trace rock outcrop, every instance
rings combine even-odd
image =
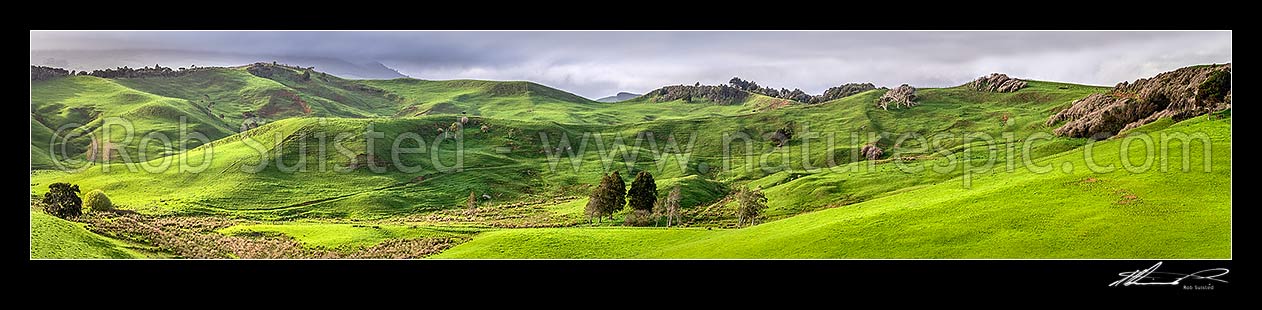
[[[265,122],[260,118],[254,113],[252,112],[243,112],[243,119],[240,131],[243,132],[260,126]]]
[[[1053,130],[1056,135],[1075,137],[1089,137],[1101,139],[1113,136],[1123,131],[1147,124],[1163,117],[1170,117],[1176,121],[1221,110],[1230,108],[1231,64],[1186,67],[1163,73],[1149,79],[1139,79],[1132,83],[1121,82],[1106,94],[1094,94],[1073,102],[1070,107],[1050,117],[1045,124],[1049,126],[1065,121],[1063,125]]]
[[[916,101],[916,88],[913,87],[906,84],[904,84],[896,88],[891,89],[881,96],[877,101],[876,106],[888,110],[888,107],[892,104],[896,106],[909,107],[917,105]]]
[[[979,77],[979,78],[967,84],[968,88],[978,91],[995,92],[1014,92],[1027,86],[1027,82],[1023,80],[1008,77],[1006,74],[997,73],[993,73],[988,76]]]

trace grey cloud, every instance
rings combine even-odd
[[[802,89],[813,94],[845,82],[871,82],[888,87],[906,83],[922,87],[954,86],[989,72],[1002,72],[1019,77],[1100,85],[1110,85],[1189,65],[1231,61],[1231,32],[1021,31],[869,31],[847,32],[825,31],[691,31],[601,32],[589,31],[525,32],[444,31],[436,32],[391,31],[385,32],[194,32],[150,31],[138,32],[31,32],[32,63],[46,61],[35,56],[37,50],[138,50],[157,49],[240,55],[270,55],[335,58],[357,63],[378,61],[412,77],[428,79],[474,78],[535,81],[595,99],[622,91],[642,93],[667,84],[722,83],[734,75],[756,81],[761,85]],[[97,59],[94,64],[109,64],[111,59]],[[71,65],[86,61],[65,57]]]

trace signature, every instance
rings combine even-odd
[[[1185,280],[1198,280],[1215,281],[1223,283],[1228,282],[1217,278],[1226,274],[1230,271],[1225,268],[1216,268],[1208,269],[1188,274],[1168,272],[1161,272],[1156,270],[1163,264],[1159,262],[1152,267],[1142,270],[1129,271],[1118,273],[1122,278],[1110,284],[1109,286],[1154,285],[1178,285]]]

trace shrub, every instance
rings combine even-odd
[[[1224,101],[1229,92],[1231,87],[1231,80],[1230,71],[1223,70],[1214,72],[1203,82],[1199,85],[1196,94],[1197,99],[1201,101],[1214,102],[1220,102]]]
[[[475,192],[471,191],[466,201],[466,207],[467,211],[471,212],[472,211],[476,208],[477,204],[477,198],[474,193]]]
[[[767,208],[767,199],[760,189],[750,189],[746,187],[740,187],[737,192],[738,208],[737,212],[738,222],[738,226],[745,225],[753,225],[756,219],[760,218],[763,210]]]
[[[871,160],[876,160],[880,158],[884,153],[882,149],[878,147],[875,143],[869,143],[864,145],[860,151],[860,152],[866,159]]]
[[[667,219],[666,227],[670,227],[679,215],[679,206],[681,198],[681,187],[677,184],[668,194],[665,200],[659,200],[656,206],[656,213],[660,214]]]
[[[625,218],[624,224],[628,226],[647,226],[652,223],[652,212],[648,210],[637,209],[627,214]]]
[[[89,211],[93,212],[114,211],[114,206],[110,200],[103,191],[98,189],[90,192],[84,197],[84,205]]]
[[[80,190],[78,186],[67,183],[60,183],[54,183],[49,185],[49,192],[45,194],[44,198],[41,202],[46,213],[62,218],[69,218],[81,215],[82,202],[78,194]]]

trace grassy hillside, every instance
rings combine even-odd
[[[31,218],[31,258],[37,259],[58,258],[106,258],[110,259],[125,258],[143,258],[143,255],[129,248],[120,241],[114,240],[91,232],[85,229],[79,224],[61,219],[44,213],[32,210],[30,214]]]
[[[341,248],[356,248],[373,246],[390,239],[407,239],[429,237],[451,237],[467,235],[478,230],[472,228],[452,227],[434,227],[409,225],[351,224],[321,223],[294,223],[290,224],[263,224],[241,225],[220,229],[220,233],[235,235],[280,234],[295,238],[304,244],[310,246],[336,249]]]
[[[178,77],[154,78],[119,79],[118,83],[134,89],[164,96],[184,99],[201,106],[205,106],[215,114],[224,116],[224,121],[239,129],[243,112],[256,112],[269,121],[298,116],[313,116],[358,118],[391,115],[396,109],[396,104],[381,92],[361,88],[353,82],[317,72],[307,80],[301,79],[301,73],[293,69],[277,66],[265,66],[269,69],[267,78],[249,73],[247,67],[213,68],[192,72]],[[310,112],[304,111],[304,105]]]
[[[211,215],[243,220],[210,233],[255,238],[291,238],[311,248],[346,249],[370,247],[391,240],[439,237],[468,241],[437,257],[662,258],[795,258],[1107,258],[1230,258],[1230,112],[1221,119],[1160,120],[1126,134],[1209,133],[1214,144],[1212,172],[1089,173],[1082,158],[1083,146],[1093,145],[1097,162],[1116,164],[1139,155],[1118,156],[1121,138],[1091,144],[1087,139],[1054,137],[1042,121],[1071,102],[1108,88],[1036,81],[1014,93],[977,92],[963,87],[919,89],[919,106],[881,110],[872,104],[886,90],[874,90],[810,106],[755,94],[733,104],[698,101],[657,102],[646,97],[615,103],[600,103],[531,82],[392,80],[354,81],[288,67],[266,65],[202,70],[170,78],[104,79],[80,75],[32,83],[31,195],[41,195],[52,182],[73,182],[85,191],[104,190],[118,207],[152,215]],[[99,134],[108,116],[128,117],[136,129],[178,136],[181,117],[215,141],[208,144],[150,151],[140,164],[96,164],[80,171],[54,171],[48,142],[63,125],[82,122],[84,133]],[[583,210],[593,185],[607,171],[618,170],[629,184],[636,171],[652,171],[661,196],[677,185],[683,190],[683,229],[619,227],[626,210],[599,224],[588,224]],[[770,201],[763,220],[754,227],[735,229],[735,203],[728,195],[738,185],[761,188]],[[237,133],[245,112],[263,115],[266,125]],[[378,170],[366,167],[368,153],[403,164]],[[887,150],[878,160],[864,160],[858,152],[868,142]],[[69,157],[83,159],[90,138],[69,141]],[[770,137],[780,128],[794,128],[793,138],[778,147]],[[392,158],[388,150],[395,141],[419,150]],[[1034,162],[1010,156],[1028,144]],[[1194,168],[1204,158],[1195,147],[1189,156]],[[965,134],[988,134],[997,140],[965,139]],[[1030,173],[1029,165],[1054,169],[1049,173]],[[471,193],[478,198],[474,210],[464,206]],[[452,133],[450,126],[464,117],[470,121]],[[133,156],[139,141],[123,143]],[[1184,158],[1176,152],[1167,161],[1177,165]],[[47,223],[40,231],[68,231]],[[171,168],[154,172],[137,168],[164,166]],[[918,140],[951,133],[950,139]],[[197,173],[179,171],[180,165],[191,166]],[[368,130],[382,133],[369,143]]]
[[[487,258],[671,257],[676,258],[1138,258],[1231,258],[1230,119],[1207,120],[1203,117],[1176,124],[1158,133],[1206,134],[1212,141],[1213,157],[1205,158],[1199,143],[1193,143],[1187,155],[1181,153],[1182,142],[1171,140],[1169,163],[1176,165],[1165,171],[1156,168],[1136,174],[1121,169],[1103,174],[1088,171],[1082,151],[1068,152],[1039,161],[1057,170],[1047,173],[994,171],[977,177],[971,188],[965,189],[955,182],[946,182],[856,204],[805,214],[744,229],[710,231],[647,229],[525,229],[488,232],[435,257],[442,258],[480,257]],[[1122,138],[1096,144],[1092,155],[1096,163],[1121,167],[1123,159],[1142,164],[1143,143],[1131,143],[1128,158],[1119,157]],[[1184,172],[1176,166],[1188,155],[1192,171]],[[1212,171],[1200,171],[1203,161],[1212,163]],[[1067,165],[1075,168],[1069,174],[1060,169]]]
[[[515,120],[476,116],[462,132],[464,171],[446,171],[432,162],[434,141],[443,136],[436,130],[458,120],[458,115],[449,114],[393,119],[286,119],[214,142],[211,148],[199,148],[186,153],[189,164],[200,165],[207,157],[211,160],[202,173],[181,173],[173,168],[158,174],[131,172],[121,166],[96,166],[79,173],[41,172],[32,177],[32,192],[42,193],[50,182],[71,181],[88,190],[104,189],[116,203],[150,213],[211,213],[270,220],[318,217],[370,219],[429,212],[461,206],[470,191],[494,196],[492,204],[507,203],[533,197],[585,196],[604,168],[623,170],[623,176],[631,176],[622,160],[636,155],[632,169],[653,171],[663,194],[676,182],[685,183],[685,207],[703,206],[724,196],[731,182],[767,187],[784,183],[793,188],[810,188],[810,193],[767,191],[770,199],[800,202],[768,211],[774,219],[829,206],[865,200],[904,188],[933,183],[959,176],[963,171],[936,173],[930,170],[911,176],[886,173],[893,165],[844,173],[827,173],[858,167],[855,151],[868,140],[850,140],[846,133],[898,127],[927,133],[954,129],[999,132],[1005,126],[995,121],[982,122],[990,110],[1012,111],[1009,129],[1021,134],[1050,130],[1036,126],[1017,126],[1095,88],[1061,90],[1057,84],[1038,85],[1014,94],[980,93],[955,89],[925,90],[924,105],[912,109],[883,111],[871,106],[880,91],[872,91],[818,105],[795,105],[725,117],[672,118],[624,124],[573,124],[542,120]],[[384,133],[374,148],[377,154],[388,154],[389,143],[405,133],[418,133],[426,143],[423,153],[400,155],[400,161],[408,166],[419,165],[416,172],[390,168],[378,174],[367,169],[344,173],[332,168],[348,166],[356,154],[368,153],[363,133],[369,127]],[[797,139],[778,149],[764,135],[789,124],[808,127],[810,131],[838,134],[831,148],[819,136],[808,143]],[[1079,139],[1040,140],[1036,147],[1050,154],[1082,144]],[[454,140],[445,139],[436,152],[440,166],[456,163]],[[329,146],[322,155],[318,151],[321,132],[327,141],[340,132],[355,136],[339,143],[346,153]],[[734,144],[729,169],[723,170],[724,134],[748,136]],[[680,169],[681,156],[667,155],[657,159],[653,150],[665,150],[671,136],[689,161]],[[557,149],[562,134],[569,138],[575,154],[582,158],[577,167]],[[601,135],[605,154],[599,145],[579,146],[584,133]],[[957,124],[955,129],[938,127],[942,119],[962,118],[978,121]],[[921,154],[947,158],[962,142],[946,141],[947,153]],[[630,103],[620,108],[648,109],[659,103]],[[652,132],[654,140],[636,143],[637,134]],[[261,162],[268,164],[261,172],[244,172]],[[276,163],[308,170],[293,174]],[[962,103],[962,96],[971,96],[983,103]],[[548,147],[544,147],[541,134],[549,135]],[[419,83],[414,80],[391,80],[395,83]],[[694,146],[687,148],[689,137],[696,137]],[[174,158],[171,166],[177,166],[185,158]],[[705,103],[673,103],[703,107]],[[722,222],[729,219],[721,216],[709,220]],[[613,144],[621,136],[623,145]]]
[[[33,168],[48,168],[50,139],[59,157],[82,158],[94,136],[100,141],[108,125],[110,132],[110,141],[120,144],[132,161],[138,161],[142,155],[154,158],[180,151],[178,145],[182,121],[188,124],[186,128],[187,132],[199,132],[211,139],[222,138],[234,132],[229,124],[218,118],[203,107],[182,99],[161,96],[132,89],[113,80],[87,76],[73,76],[32,82],[32,148]],[[150,150],[141,155],[138,151],[142,136],[152,132],[160,133],[174,140],[168,148],[159,143],[152,144]],[[52,133],[62,130],[61,136],[74,135],[74,140],[52,139]],[[126,138],[129,130],[136,134],[132,138]],[[192,141],[189,146],[196,146],[198,142]],[[67,144],[63,153],[61,144]]]
[[[362,83],[399,95],[404,103],[397,116],[456,114],[502,119],[512,119],[571,124],[609,124],[642,122],[663,119],[681,119],[746,114],[784,100],[754,94],[739,104],[721,105],[702,101],[687,103],[680,100],[665,102],[653,102],[645,100],[634,100],[615,103],[597,102],[532,82],[509,81],[456,80],[436,81],[409,79],[362,81]]]
[[[141,162],[137,151],[141,138],[152,132],[160,133],[178,143],[181,119],[188,124],[187,132],[204,134],[211,141],[239,132],[246,113],[254,113],[266,123],[295,117],[371,118],[428,114],[461,114],[466,108],[479,115],[478,106],[470,106],[470,102],[495,104],[492,114],[510,118],[522,118],[537,106],[542,114],[555,113],[586,119],[592,115],[582,114],[595,102],[558,90],[529,82],[447,81],[432,82],[406,79],[386,81],[354,81],[314,71],[305,78],[302,70],[283,66],[258,64],[231,68],[205,68],[172,77],[106,79],[89,76],[72,76],[32,82],[32,132],[31,153],[33,169],[57,169],[50,151],[56,150],[57,159],[84,159],[93,135],[99,139],[107,119],[111,119],[112,141],[127,150],[128,162]],[[160,147],[155,143],[145,154],[150,159],[176,153],[201,144],[192,139],[186,147]],[[60,139],[53,140],[54,132],[64,127],[78,136],[66,143]],[[135,134],[129,141],[124,140],[122,123],[128,123]],[[390,91],[372,85],[390,86]]]

